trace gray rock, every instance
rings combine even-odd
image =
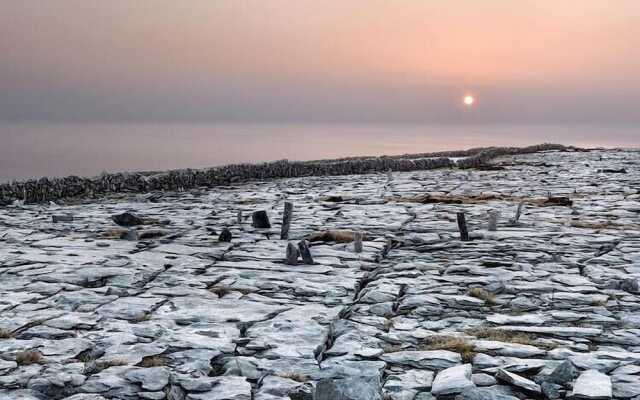
[[[381,387],[379,376],[366,376],[364,377],[353,377],[341,379],[324,379],[319,381],[316,386],[315,396],[315,400],[382,400]]]
[[[466,389],[473,387],[475,387],[475,385],[471,379],[472,370],[471,363],[448,368],[439,372],[434,379],[431,392],[436,396],[450,395],[462,392]]]
[[[475,385],[480,387],[491,386],[495,385],[497,383],[496,379],[492,376],[488,374],[482,373],[477,373],[472,375],[472,378],[471,378]]]
[[[596,370],[588,370],[581,373],[574,383],[573,388],[572,397],[576,399],[607,400],[612,398],[612,386],[611,379],[606,375]]]
[[[503,369],[499,369],[495,377],[500,380],[522,389],[534,393],[541,394],[541,389],[539,385],[534,382],[530,380],[513,373],[507,371]]]
[[[502,393],[500,391],[493,388],[485,387],[480,388],[468,388],[463,391],[455,397],[455,400],[519,400],[517,397]]]
[[[140,384],[144,390],[157,391],[163,389],[168,383],[170,373],[165,367],[153,367],[151,368],[141,368],[128,371],[125,375],[126,379],[132,382]]]
[[[116,214],[111,217],[113,221],[117,224],[121,226],[127,227],[140,225],[144,224],[144,220],[138,216],[134,214],[129,212],[124,212],[126,213]]]
[[[431,351],[402,351],[384,354],[379,358],[384,361],[393,364],[403,365],[416,368],[436,370],[448,368],[460,363],[462,360],[460,354],[451,351],[443,350],[433,350]]]
[[[567,360],[556,367],[548,377],[544,378],[544,381],[558,384],[563,386],[577,378],[579,374],[578,370],[571,361]]]

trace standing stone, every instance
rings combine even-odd
[[[612,386],[611,379],[606,375],[594,369],[583,372],[574,383],[573,388],[572,397],[576,399],[607,400],[612,398]]]
[[[493,211],[489,212],[489,223],[488,230],[491,231],[497,231],[497,226],[499,214],[500,213],[496,211]]]
[[[363,250],[363,246],[362,239],[363,241],[363,236],[362,232],[358,231],[354,233],[354,248],[356,253],[361,253]]]
[[[298,261],[298,258],[300,254],[296,246],[289,242],[286,249],[286,263],[290,265],[297,265]]]
[[[298,243],[298,249],[302,258],[304,263],[310,265],[314,263],[308,244],[306,240],[303,240]]]
[[[237,224],[242,224],[242,219],[243,217],[242,212],[240,209],[237,213]]]
[[[252,213],[252,226],[255,228],[271,228],[271,225],[266,211],[262,210],[260,211],[256,211]]]
[[[522,210],[524,203],[524,201],[522,201],[518,204],[514,218],[510,220],[510,224],[513,226],[517,226],[519,222],[518,222],[521,215]]]
[[[232,233],[231,232],[228,228],[224,228],[221,232],[218,239],[220,243],[221,242],[231,242],[232,237]]]
[[[289,239],[288,238],[293,210],[293,204],[290,202],[285,202],[284,205],[283,222],[282,222],[280,239],[283,240]]]
[[[460,393],[469,388],[475,387],[475,385],[471,379],[472,373],[472,369],[471,364],[464,364],[445,369],[439,372],[434,381],[432,387],[432,394],[438,397]]]
[[[470,241],[469,237],[468,230],[466,222],[465,213],[463,212],[458,212],[457,214],[457,218],[458,228],[460,233],[460,237],[462,241]]]

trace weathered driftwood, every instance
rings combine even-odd
[[[293,211],[293,204],[290,202],[285,202],[284,205],[283,220],[281,228],[280,240],[284,240],[288,239],[288,238]]]
[[[479,148],[461,151],[413,154],[394,156],[370,157],[359,157],[331,160],[291,162],[286,160],[257,164],[237,164],[205,169],[192,169],[176,170],[158,173],[113,173],[91,178],[72,176],[60,178],[48,178],[0,184],[0,205],[20,201],[31,203],[51,201],[67,198],[90,197],[114,193],[144,193],[158,191],[178,191],[201,187],[211,187],[228,185],[253,180],[310,176],[329,176],[402,171],[425,170],[458,166],[462,168],[471,168],[485,165],[492,159],[499,156],[531,153],[546,150],[566,150],[571,149],[561,145],[546,144],[521,148]],[[456,162],[452,161],[449,157],[469,157]]]
[[[457,215],[457,220],[460,237],[462,241],[468,241],[470,240],[468,232],[468,230],[466,222],[465,213],[463,212],[458,212]]]
[[[309,242],[315,242],[319,241],[326,242],[349,243],[355,240],[355,234],[353,231],[345,230],[328,230],[326,231],[316,232],[312,234],[308,237]],[[362,240],[366,240],[366,236],[364,233]]]

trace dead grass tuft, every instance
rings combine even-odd
[[[470,335],[476,336],[477,338],[508,343],[514,343],[534,346],[549,350],[555,348],[555,345],[547,343],[542,343],[536,342],[537,337],[525,333],[499,329],[491,328],[482,327],[465,330],[465,332]]]
[[[9,339],[13,337],[13,335],[11,331],[6,329],[0,328],[0,339]]]
[[[456,352],[461,355],[463,362],[470,363],[475,355],[473,343],[464,338],[452,336],[431,336],[424,339],[423,343],[420,347],[421,350],[447,350]]]
[[[227,286],[215,286],[211,288],[208,290],[218,296],[218,298],[222,298],[232,292],[231,288]]]
[[[495,295],[483,289],[478,287],[474,287],[469,290],[468,293],[470,296],[475,297],[484,301],[485,301],[486,304],[493,305],[497,304]]]
[[[166,365],[166,361],[164,357],[157,355],[153,355],[155,356],[145,356],[142,360],[138,365],[145,368],[158,367],[164,366]]]
[[[293,380],[297,382],[303,383],[308,381],[309,377],[303,374],[294,372],[284,372],[282,373],[278,373],[277,376],[284,378]]]
[[[15,360],[17,364],[21,365],[42,364],[44,363],[44,359],[42,355],[39,351],[26,351],[15,354],[17,355]]]

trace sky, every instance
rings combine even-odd
[[[190,0],[186,1],[164,0],[3,0],[0,18],[0,121],[168,121],[191,122],[225,121],[252,122],[303,121],[324,122],[433,122],[630,123],[639,122],[640,84],[640,0]],[[466,93],[477,98],[473,107],[465,107],[461,100]]]

